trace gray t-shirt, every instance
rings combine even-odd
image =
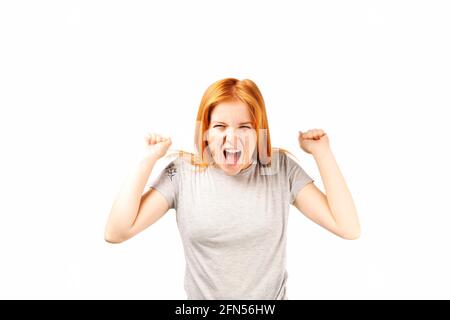
[[[181,157],[171,161],[149,186],[158,190],[167,200],[170,207],[176,210],[176,218],[184,249],[186,263],[184,287],[189,299],[240,299],[287,300],[286,283],[288,275],[286,268],[286,235],[289,209],[289,205],[293,203],[298,192],[306,184],[314,181],[290,155],[274,148],[271,168],[267,168],[258,163],[254,163],[234,176],[228,176],[219,167],[209,166],[203,172]]]

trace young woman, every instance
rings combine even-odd
[[[288,275],[285,266],[286,232],[290,205],[294,206],[311,220],[344,239],[355,239],[359,237],[360,228],[356,210],[350,193],[329,146],[328,136],[323,130],[315,129],[300,133],[298,138],[301,149],[315,158],[326,192],[322,193],[315,185],[313,180],[286,150],[271,148],[268,121],[263,98],[255,83],[250,80],[227,78],[212,84],[205,92],[198,111],[195,138],[196,154],[181,152],[164,168],[148,191],[144,193],[145,186],[155,163],[166,154],[171,144],[171,139],[153,133],[146,137],[145,155],[129,177],[114,203],[105,229],[105,240],[115,244],[127,240],[154,223],[170,209],[175,209],[177,221],[184,249],[186,264],[184,286],[189,299],[287,299],[286,283]]]

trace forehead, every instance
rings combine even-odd
[[[222,121],[227,122],[240,121],[242,122],[247,121],[251,121],[251,117],[250,113],[246,104],[240,101],[228,101],[220,103],[214,107],[211,113],[211,121]]]

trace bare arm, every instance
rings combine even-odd
[[[310,152],[314,157],[318,166],[326,192],[326,195],[322,192],[312,183],[307,185],[299,191],[294,204],[303,214],[326,229],[345,239],[357,239],[360,235],[360,225],[356,209],[350,192],[343,176],[333,155],[329,146],[328,139],[322,130],[313,130],[301,136],[301,145],[305,151]]]
[[[143,193],[146,183],[150,175],[157,160],[165,154],[171,143],[170,139],[165,139],[157,135],[150,135],[148,138],[147,153],[130,173],[124,184],[118,194],[113,204],[105,229],[105,241],[113,243],[120,243],[130,238],[155,222],[168,211],[169,205],[166,200],[159,192],[154,189],[150,189],[144,195]]]

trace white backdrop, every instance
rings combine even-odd
[[[0,195],[0,298],[59,298],[185,299],[183,250],[173,210],[136,237],[116,246],[103,241],[103,230],[112,202],[137,157],[144,133],[151,131],[172,136],[173,147],[192,151],[195,117],[202,94],[209,84],[224,77],[249,78],[258,84],[266,101],[273,144],[291,150],[323,191],[323,185],[313,158],[299,149],[296,132],[318,127],[328,132],[331,146],[357,205],[363,231],[359,241],[343,240],[309,221],[292,206],[288,232],[288,295],[290,299],[343,299],[450,298],[449,217],[448,187],[449,135],[447,110],[450,106],[450,3],[440,1],[231,1],[1,1],[0,6]]]

